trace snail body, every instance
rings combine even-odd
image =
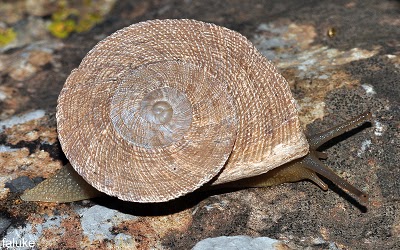
[[[72,166],[81,177],[98,190],[119,199],[137,202],[161,202],[173,199],[198,189],[205,184],[212,185],[227,183],[262,175],[290,162],[297,161],[284,176],[292,176],[274,182],[289,181],[308,178],[324,186],[314,172],[327,176],[334,172],[307,167],[309,174],[300,178],[297,170],[314,161],[317,154],[311,154],[319,145],[332,137],[365,121],[369,116],[365,114],[325,136],[312,138],[310,145],[301,129],[293,97],[286,81],[269,61],[244,37],[238,33],[216,25],[192,20],[153,20],[132,25],[116,32],[97,44],[84,58],[78,68],[72,71],[59,96],[57,110],[57,127],[62,148]],[[26,200],[60,201],[55,198],[42,199],[34,189],[25,193],[22,198]],[[365,195],[343,181],[340,186],[357,195]],[[58,197],[51,193],[45,197]],[[75,199],[67,198],[62,201],[70,201]]]

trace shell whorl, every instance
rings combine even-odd
[[[304,136],[301,132],[293,99],[286,81],[264,57],[258,53],[248,40],[236,32],[211,24],[190,20],[153,20],[132,25],[116,32],[97,44],[86,56],[78,68],[74,70],[68,78],[58,99],[57,116],[59,139],[65,154],[77,172],[98,190],[125,200],[140,202],[157,202],[166,201],[193,191],[219,174],[215,182],[225,182],[266,172],[279,165],[305,154],[308,148]],[[276,149],[283,149],[288,154],[282,155]],[[275,156],[278,160],[269,160]],[[237,170],[238,166],[246,169]]]

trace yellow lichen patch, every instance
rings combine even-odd
[[[59,38],[64,38],[68,37],[70,33],[74,31],[76,27],[76,24],[74,20],[70,20],[69,19],[65,20],[55,20],[50,24],[48,28],[52,35]]]
[[[8,44],[15,40],[16,36],[16,35],[15,31],[11,28],[5,28],[7,29],[1,28],[0,29],[0,47]]]
[[[90,13],[88,14],[83,16],[76,26],[76,32],[82,32],[86,31],[90,29],[96,24],[102,21],[102,17],[100,14],[94,13]]]
[[[111,0],[93,1],[89,0],[79,4],[75,4],[72,2],[64,1],[60,1],[57,11],[52,14],[52,21],[48,27],[50,33],[56,37],[61,38],[65,38],[69,36],[72,32],[84,32],[89,30],[95,25],[103,20],[104,15],[108,13],[111,9],[115,1]]]

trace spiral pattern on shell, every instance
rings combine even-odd
[[[97,44],[86,56],[78,68],[71,72],[58,99],[57,116],[59,137],[63,150],[76,171],[98,190],[125,200],[140,202],[155,202],[166,201],[193,191],[221,173],[221,169],[232,172],[235,180],[235,165],[250,166],[251,161],[261,163],[274,154],[275,145],[289,145],[288,151],[300,146],[305,153],[304,139],[300,130],[293,99],[285,81],[268,61],[258,53],[248,40],[236,32],[211,24],[190,20],[153,20],[132,25],[116,32]],[[283,161],[288,161],[298,156],[290,152]],[[251,176],[269,169],[253,170],[249,167]]]

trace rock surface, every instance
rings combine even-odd
[[[248,236],[229,236],[231,237],[224,236],[212,238],[205,239],[197,243],[193,248],[193,250],[207,250],[211,249],[216,250],[233,250],[237,249],[246,250],[270,250],[289,249],[279,241],[266,237],[252,238]]]
[[[165,0],[161,1],[99,1],[95,4],[83,5],[58,6],[56,1],[40,0],[32,7],[32,1],[8,1],[0,6],[0,122],[0,240],[0,244],[27,241],[42,249],[181,249],[190,249],[206,243],[202,239],[242,235],[241,242],[251,246],[254,237],[269,237],[284,243],[288,249],[400,249],[400,87],[400,2],[387,0],[309,1],[286,0],[216,1]],[[54,115],[58,95],[69,73],[98,41],[115,31],[136,22],[157,18],[190,18],[218,24],[237,31],[248,37],[262,53],[272,61],[286,78],[297,101],[303,126],[310,132],[321,131],[367,110],[373,113],[371,124],[347,133],[324,146],[324,150],[329,156],[325,163],[341,176],[370,195],[370,202],[364,206],[331,183],[329,192],[324,192],[310,182],[286,184],[270,188],[194,193],[170,202],[159,204],[140,204],[123,202],[111,197],[103,197],[91,200],[66,204],[53,204],[22,201],[19,197],[21,191],[41,178],[47,178],[67,162],[58,142]],[[81,25],[70,26],[71,20],[82,21]]]

